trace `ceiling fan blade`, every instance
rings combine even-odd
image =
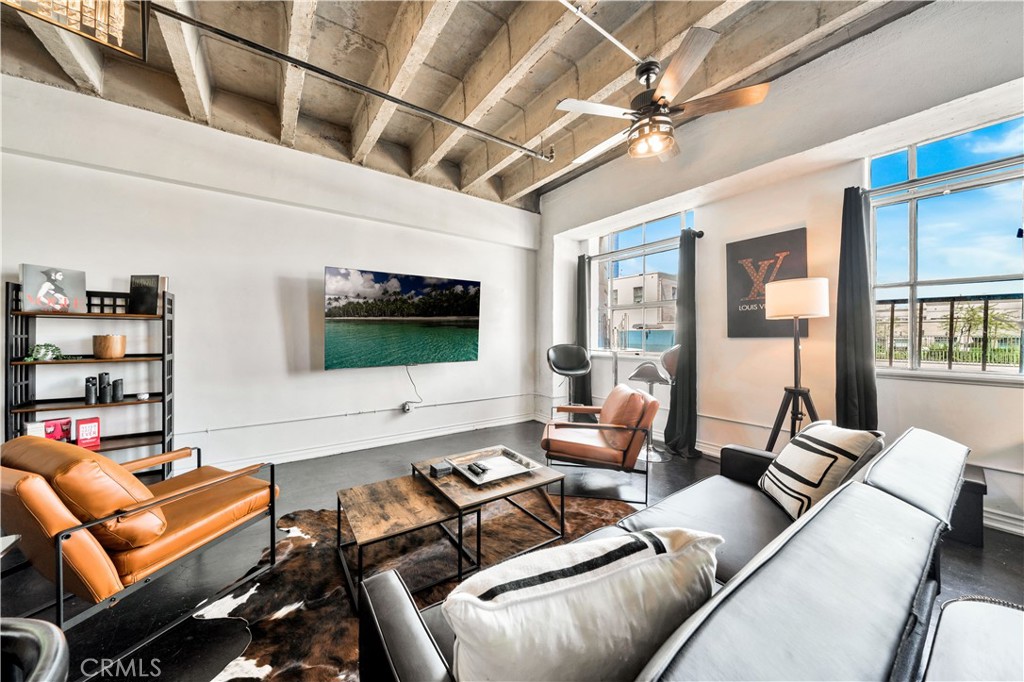
[[[586,101],[575,99],[563,99],[555,106],[556,110],[624,119],[631,119],[635,113],[631,110],[611,105]]]
[[[628,130],[624,130],[585,152],[572,161],[573,164],[579,164],[584,163],[598,157],[622,143],[625,142]]]
[[[673,144],[669,149],[661,153],[656,157],[663,163],[664,163],[680,155],[680,152],[678,144]]]
[[[680,115],[684,120],[712,113],[759,104],[765,99],[769,89],[769,83],[761,84],[724,92],[693,100],[672,107],[672,115],[678,123]]]
[[[691,27],[687,32],[669,64],[662,73],[661,79],[654,95],[654,101],[658,101],[663,98],[667,101],[671,101],[682,89],[685,84],[693,75],[720,36],[717,32],[708,29],[697,27]]]

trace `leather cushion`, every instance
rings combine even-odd
[[[644,404],[642,395],[637,391],[624,384],[618,384],[609,394],[602,407],[599,423],[633,427],[637,426],[643,414]],[[600,431],[601,436],[607,443],[611,447],[621,451],[625,449],[633,436],[631,432]]]
[[[444,617],[441,607],[443,602],[437,602],[420,612],[423,621],[446,663],[450,668],[454,659],[455,634],[448,622]]]
[[[969,597],[943,604],[924,680],[1024,680],[1024,656],[1020,645],[1024,640],[1024,610],[1019,606],[1002,605],[975,600]]]
[[[68,443],[32,436],[23,436],[2,445],[2,461],[5,466],[36,473],[45,478],[70,511],[83,523],[108,516],[125,507],[152,499],[153,495],[141,482],[116,463],[102,455]],[[125,519],[109,521],[89,529],[106,549],[121,551],[144,546],[158,539],[166,529],[167,521],[161,509],[152,509]]]
[[[675,526],[710,532],[722,537],[725,541],[716,551],[718,563],[716,577],[720,582],[728,582],[754,556],[787,528],[792,522],[786,514],[756,487],[740,483],[719,475],[705,479],[667,497],[647,508],[622,519],[617,525],[629,531],[636,531],[649,528]]]
[[[909,612],[929,572],[941,524],[931,516],[878,490],[851,482],[814,507],[772,543],[666,641],[641,674],[641,679],[747,680],[783,677],[790,680],[881,680],[902,678],[891,674],[916,618]]]
[[[55,577],[55,555],[53,538],[59,532],[79,525],[79,521],[58,498],[50,485],[39,475],[3,466],[0,470],[0,513],[5,533],[21,535],[19,548],[41,574],[52,581]],[[122,590],[123,586],[106,552],[91,533],[79,531],[63,542],[64,576],[64,588],[93,603],[97,603]]]
[[[166,504],[163,509],[167,519],[167,529],[161,537],[146,546],[112,554],[111,558],[123,582],[129,585],[141,579],[265,510],[269,502],[269,487],[267,482],[253,477],[243,477],[226,482]],[[150,489],[154,495],[164,495],[227,473],[215,467],[204,466],[171,479],[153,484]]]
[[[617,465],[621,465],[623,461],[623,452],[609,447],[598,429],[565,427],[557,428],[552,424],[548,424],[545,429],[542,438],[541,446],[551,458],[556,459],[562,454],[576,460],[592,460]]]
[[[923,429],[910,428],[887,449],[876,457],[867,468],[864,482],[873,487],[883,490],[932,515],[948,526],[951,519],[953,507],[958,497],[966,460],[970,449],[961,444]]]

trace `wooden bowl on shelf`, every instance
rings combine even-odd
[[[125,357],[126,347],[126,336],[122,335],[93,335],[93,355],[98,359],[119,359]]]

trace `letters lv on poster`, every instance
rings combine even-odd
[[[727,273],[728,337],[787,337],[792,335],[793,329],[791,320],[765,320],[765,285],[772,281],[807,277],[806,227],[786,231],[726,244]],[[800,336],[807,336],[807,320],[800,320]]]

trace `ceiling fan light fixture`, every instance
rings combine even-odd
[[[629,143],[628,152],[631,158],[647,158],[658,155],[671,150],[675,145],[673,125],[669,116],[657,114],[641,119],[633,124],[629,131],[627,138]]]

